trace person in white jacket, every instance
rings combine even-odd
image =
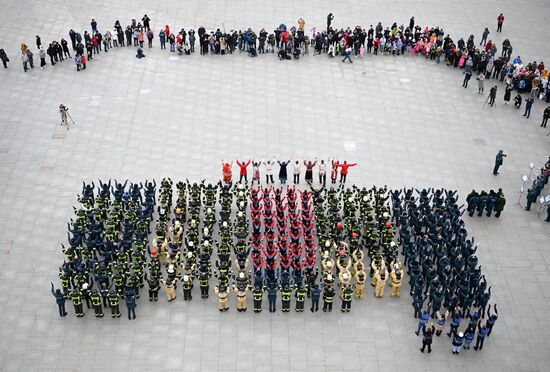
[[[273,168],[275,161],[273,160],[269,160],[265,161],[264,159],[263,163],[265,168],[266,176],[266,184],[269,184],[271,181],[272,185],[274,183],[273,172]]]
[[[296,160],[293,164],[293,168],[294,184],[298,184],[300,180],[299,181],[301,170],[301,162],[298,160]]]
[[[326,184],[326,162],[325,164],[324,160],[321,160],[318,167],[319,168],[318,172],[319,178],[319,183],[323,185],[324,187]]]

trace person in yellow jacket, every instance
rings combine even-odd
[[[359,271],[361,270],[359,268],[358,270],[358,265],[362,265],[364,266],[363,260],[364,258],[364,254],[361,249],[357,249],[352,253],[353,261],[353,270],[352,274],[356,275],[354,274]]]
[[[384,290],[385,286],[388,275],[387,276],[387,272],[384,268],[384,270],[377,270],[374,276],[376,280],[375,291],[375,297],[379,298],[383,298]]]
[[[363,268],[365,266],[360,262],[358,262],[358,265],[355,265],[354,283],[355,291],[355,298],[360,299],[364,297],[364,289],[367,278],[367,275]]]
[[[343,272],[348,272],[349,274],[349,271],[352,266],[352,262],[350,258],[346,258],[344,253],[342,253],[338,258],[336,261],[336,265],[338,274],[340,274]]]
[[[376,272],[380,272],[385,271],[385,262],[380,255],[376,255],[371,262],[371,269],[372,277],[371,284],[372,286],[376,286],[377,281],[375,277]]]
[[[299,31],[304,32],[305,30],[305,21],[301,17],[298,21]]]
[[[330,256],[330,254],[328,251],[324,251],[324,256],[321,262],[324,274],[332,273],[332,271],[334,267],[335,262],[334,261]]]
[[[237,309],[240,313],[247,310],[247,297],[246,299],[247,294],[250,289],[250,285],[247,283],[240,283],[237,285],[233,285],[233,289],[237,296]],[[244,272],[240,272],[239,275],[239,279],[241,280],[245,280],[245,276]]]
[[[400,297],[400,290],[404,273],[403,269],[401,267],[400,263],[395,264],[394,265],[393,260],[391,265],[392,269],[390,276],[391,277],[391,281],[390,286],[392,287],[391,292],[391,297]]]
[[[221,285],[219,287],[215,286],[214,290],[216,294],[218,297],[218,304],[219,310],[220,312],[229,310],[227,299],[227,298],[230,292],[229,286]]]
[[[176,297],[176,285],[178,278],[175,269],[173,265],[169,265],[168,270],[167,268],[168,278],[166,281],[162,278],[159,281],[165,284],[165,290],[166,296],[168,301],[173,301]]]

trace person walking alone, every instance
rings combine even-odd
[[[353,62],[351,59],[351,54],[352,50],[350,46],[346,46],[345,50],[344,51],[344,57],[342,61],[342,63],[345,63],[346,59],[349,60],[350,63],[354,63]]]
[[[469,68],[468,67],[464,73],[465,74],[463,82],[462,87],[467,88],[469,80],[471,79],[472,73],[471,69]]]
[[[491,32],[487,29],[489,28],[485,28],[485,30],[483,31],[481,40],[479,45],[481,46],[483,44],[485,46],[487,42],[487,38],[490,33]]]
[[[526,102],[525,111],[523,115],[525,117],[528,119],[530,116],[531,109],[534,101],[534,98],[532,94],[530,94],[527,98],[525,102]]]
[[[497,18],[497,32],[502,32],[502,26],[504,21],[504,17],[502,13],[500,13],[500,14]]]

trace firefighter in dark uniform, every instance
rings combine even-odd
[[[354,292],[351,285],[347,285],[342,292],[342,300],[341,311],[344,312],[349,312],[351,309],[351,304]]]
[[[149,294],[149,300],[150,302],[154,301],[158,301],[158,295],[160,288],[160,282],[158,278],[154,277],[148,278],[146,276],[149,289],[148,288]]]
[[[199,269],[199,282],[201,294],[201,298],[206,299],[209,297],[209,285],[210,273],[207,271],[203,271]]]
[[[298,286],[295,291],[296,303],[296,309],[295,307],[296,312],[302,312],[304,311],[304,307],[305,299],[307,295],[307,291],[304,287],[300,286]]]
[[[284,285],[286,286],[280,288],[281,293],[282,305],[282,311],[285,312],[289,312],[290,310],[290,304],[292,292],[292,290],[288,285]]]
[[[182,285],[184,297],[184,301],[188,301],[192,300],[192,294],[191,294],[193,286],[192,278],[187,275],[183,275]]]
[[[109,303],[110,309],[111,307],[111,314],[113,318],[117,317],[118,319],[121,315],[119,307],[120,299],[119,295],[115,292],[116,291],[111,290],[108,297]]]
[[[77,317],[83,317],[84,315],[82,300],[82,295],[77,286],[74,290],[69,292],[68,297],[73,303],[75,309],[75,313]]]
[[[60,271],[59,276],[60,281],[63,288],[63,293],[68,293],[70,288],[70,276]]]
[[[262,310],[262,306],[263,292],[264,292],[260,285],[256,285],[254,289],[252,291],[254,312],[259,314]]]
[[[90,298],[92,305],[94,309],[96,318],[99,318],[104,316],[104,315],[101,303],[102,300],[100,295],[95,289],[91,291]]]
[[[99,292],[103,301],[103,307],[106,308],[108,307],[108,301],[109,289],[106,283],[102,283]]]
[[[324,302],[323,307],[323,311],[325,312],[328,310],[330,312],[332,311],[332,307],[333,301],[335,294],[335,292],[332,286],[325,286],[323,292],[323,300]]]
[[[124,286],[125,278],[124,274],[121,272],[117,272],[113,277],[113,282],[115,286],[116,292],[120,295],[122,295]]]

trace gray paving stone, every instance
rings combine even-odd
[[[0,45],[12,60],[9,69],[0,72],[0,138],[0,370],[5,371],[137,370],[272,371],[297,370],[439,371],[444,370],[547,371],[550,345],[546,334],[550,321],[550,260],[548,223],[515,205],[520,176],[527,172],[529,161],[541,162],[548,154],[548,139],[538,122],[545,105],[536,101],[531,120],[526,120],[513,108],[502,105],[500,94],[496,110],[481,109],[484,98],[460,87],[461,74],[444,66],[436,66],[419,57],[367,57],[348,67],[322,56],[281,63],[273,56],[184,56],[173,59],[156,45],[142,62],[135,59],[133,48],[122,48],[94,58],[86,71],[77,74],[71,61],[23,73],[16,54],[21,41],[34,47],[34,35],[40,34],[44,42],[65,35],[70,27],[89,29],[89,18],[96,17],[101,29],[148,12],[155,32],[163,24],[214,27],[224,22],[226,28],[273,26],[305,16],[307,29],[323,26],[327,12],[335,13],[335,25],[406,22],[413,13],[419,23],[440,25],[453,36],[475,34],[488,25],[498,46],[507,37],[524,60],[550,61],[550,50],[525,31],[536,27],[538,35],[548,35],[550,8],[542,1],[523,4],[525,12],[517,12],[517,2],[481,3],[473,0],[432,4],[415,0],[397,6],[386,2],[356,1],[330,3],[247,0],[237,6],[215,0],[153,4],[140,0],[123,0],[112,4],[68,2],[32,2],[25,0],[1,4],[4,22],[0,23]],[[48,286],[63,258],[58,244],[66,240],[65,227],[83,180],[163,178],[216,180],[220,175],[219,159],[272,156],[325,157],[335,154],[360,164],[350,172],[350,180],[359,184],[457,188],[463,198],[469,190],[502,187],[509,201],[501,219],[465,218],[469,232],[480,245],[478,254],[502,314],[482,353],[468,351],[454,357],[447,336],[436,339],[431,355],[419,354],[420,339],[411,334],[416,325],[408,298],[374,300],[371,288],[362,302],[354,301],[352,313],[236,314],[234,298],[230,301],[231,312],[218,313],[214,298],[183,303],[181,291],[173,304],[159,298],[159,304],[139,303],[136,321],[128,322],[125,318],[96,320],[89,311],[85,319],[59,319]],[[68,105],[77,124],[68,131],[59,127],[56,108],[60,101]],[[490,174],[495,153],[501,147],[509,154],[498,178]],[[505,13],[504,33],[498,35],[492,31],[497,13]]]

